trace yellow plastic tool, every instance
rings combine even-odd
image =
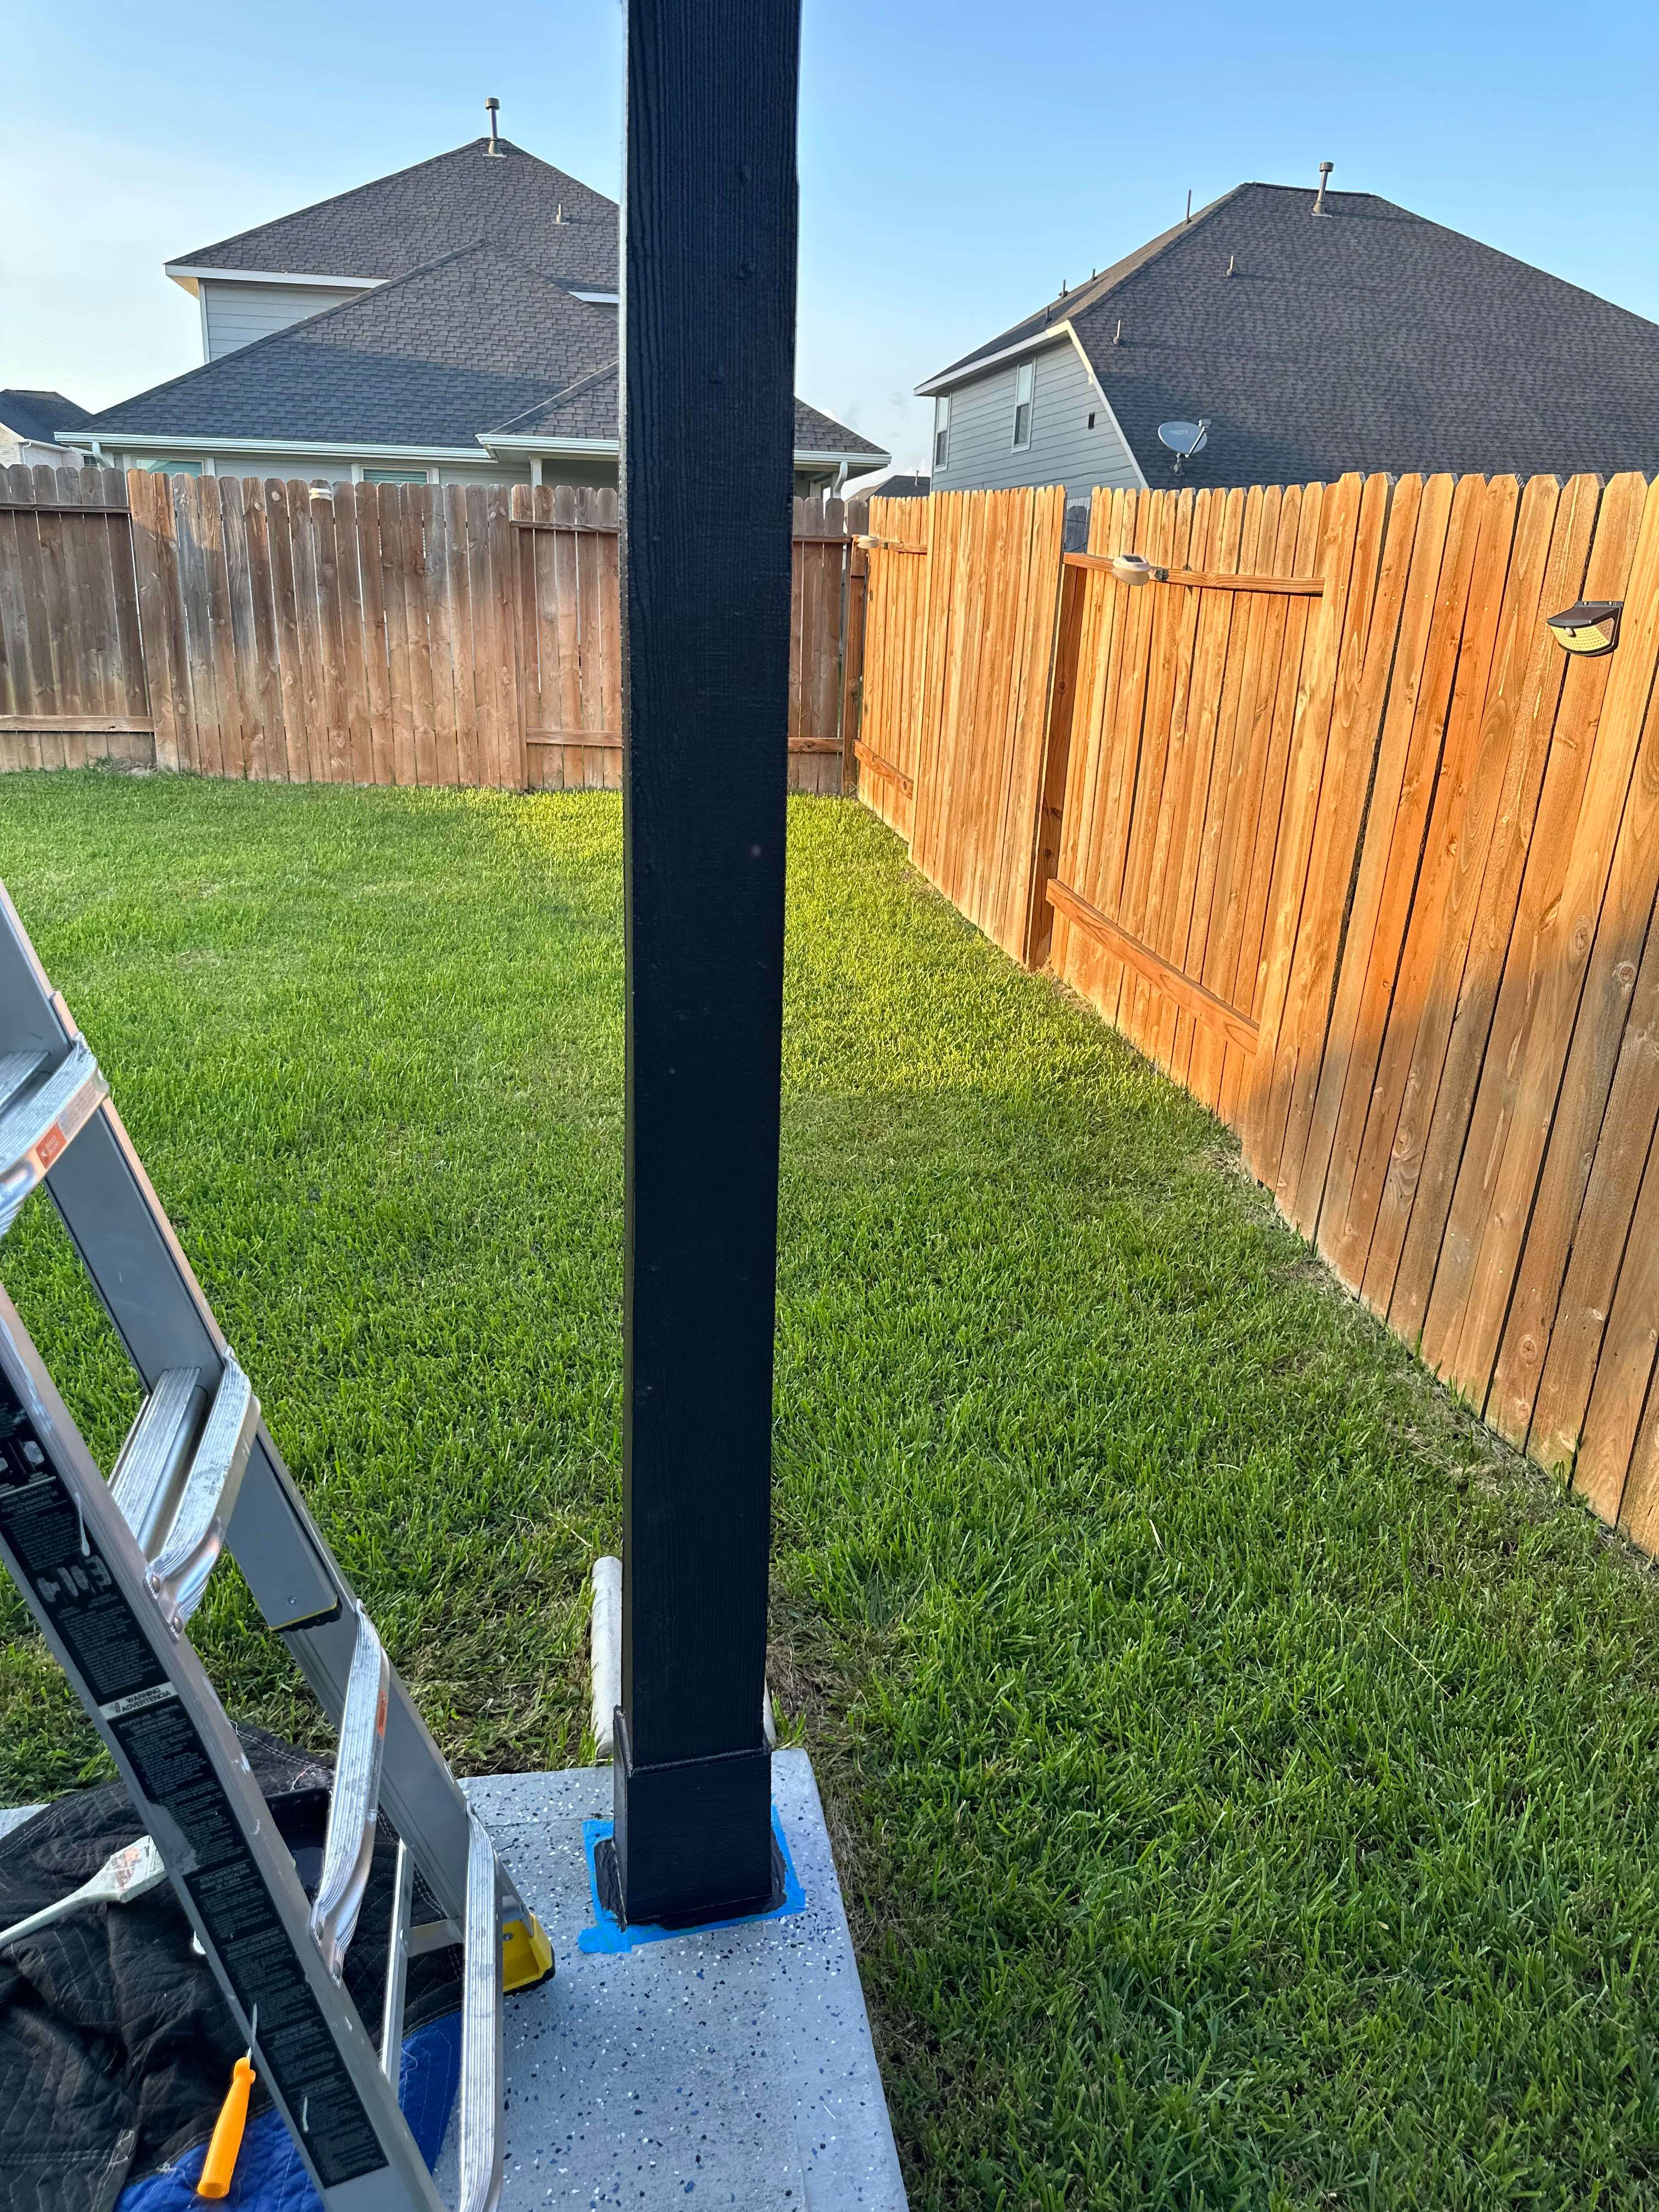
[[[235,2063],[232,2081],[215,2126],[196,2193],[205,2199],[222,2199],[229,2191],[244,2132],[251,2092],[256,2078],[251,2051]]]
[[[515,1919],[503,1924],[503,1990],[509,1993],[534,1985],[554,1971],[554,1960],[550,1942],[536,1915],[532,1914],[525,1920]]]

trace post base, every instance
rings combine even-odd
[[[613,1768],[615,1898],[606,1902],[623,1923],[648,1923],[666,1927],[689,1927],[769,1909],[779,1883],[771,1827],[771,1755],[763,1746],[740,1753],[652,1766],[635,1764],[623,1713],[619,1707],[614,1723],[616,1758]]]

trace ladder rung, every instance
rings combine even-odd
[[[321,1873],[312,1910],[310,1927],[331,1976],[339,1980],[366,1890],[372,1863],[389,1691],[390,1665],[371,1621],[360,1609],[356,1645],[347,1683]]]
[[[0,1055],[0,1116],[8,1112],[17,1096],[44,1064],[46,1055],[41,1051],[24,1050]]]
[[[153,1559],[148,1578],[170,1628],[179,1632],[198,1605],[222,1545],[248,1458],[260,1410],[246,1375],[227,1352],[223,1372],[169,1527]]]
[[[494,2212],[502,2179],[504,1968],[495,1852],[485,1831],[475,1814],[470,1816],[462,2009],[458,2212]]]
[[[399,1839],[388,1937],[388,1954],[382,2013],[380,2057],[382,2072],[396,2090],[399,2083],[405,2006],[415,1868],[414,1857],[406,1842]]]
[[[40,1084],[15,1097],[0,1115],[0,1236],[9,1227],[24,1201],[108,1095],[108,1086],[86,1041],[77,1037],[60,1066]]]
[[[408,1936],[409,1955],[412,1958],[426,1955],[434,1951],[464,1943],[464,1933],[452,1920],[440,1919],[410,1926]]]
[[[188,1463],[191,1441],[196,1431],[198,1398],[206,1401],[202,1374],[192,1367],[164,1371],[143,1404],[111,1474],[111,1487],[117,1506],[147,1559],[154,1555],[170,1498]]]

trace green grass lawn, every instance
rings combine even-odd
[[[1475,1425],[1329,1280],[1249,1184],[1220,1127],[1049,981],[1021,975],[911,874],[897,843],[854,805],[793,806],[777,1404],[774,1686],[826,1790],[899,2140],[916,2206],[1421,2208],[1658,2205],[1659,1650],[1651,1576]],[[618,1540],[621,1109],[619,812],[613,799],[276,789],[91,774],[0,779],[0,871],[85,1030],[289,1462],[448,1753],[465,1769],[559,1765],[583,1756],[586,1566]],[[40,1200],[0,1251],[0,1268],[107,1465],[135,1399]],[[100,1771],[95,1744],[7,1589],[0,1651],[0,1783],[15,1802]],[[233,1711],[316,1740],[311,1711],[229,1570],[217,1577],[196,1631]]]

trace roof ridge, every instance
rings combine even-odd
[[[1012,347],[1028,334],[1035,343],[1048,332],[1062,332],[1074,315],[1090,311],[1170,251],[1251,186],[1242,182],[1117,260],[1070,292],[1062,292],[969,353],[925,379],[916,390],[924,392],[960,369],[965,371],[1001,350],[1005,343]],[[1056,317],[1052,311],[1064,305],[1065,313]]]
[[[488,137],[479,137],[395,170],[245,228],[185,254],[170,258],[166,266],[186,269],[198,263],[211,267],[205,257],[266,231],[343,202],[348,201],[489,145]],[[582,181],[504,137],[495,142],[501,149],[533,163],[616,209],[618,204]]]
[[[530,403],[517,412],[479,434],[483,437],[510,432],[514,424],[565,404],[599,380],[620,371],[620,356],[608,362],[585,373],[566,386]]]
[[[1244,191],[1253,188],[1249,183],[1240,182],[1161,234],[1156,234],[1142,248],[1134,250],[1071,293],[1059,295],[1067,302],[1067,315],[1085,311],[1119,289],[1168,252]],[[1082,301],[1079,295],[1098,284],[1096,297]]]

